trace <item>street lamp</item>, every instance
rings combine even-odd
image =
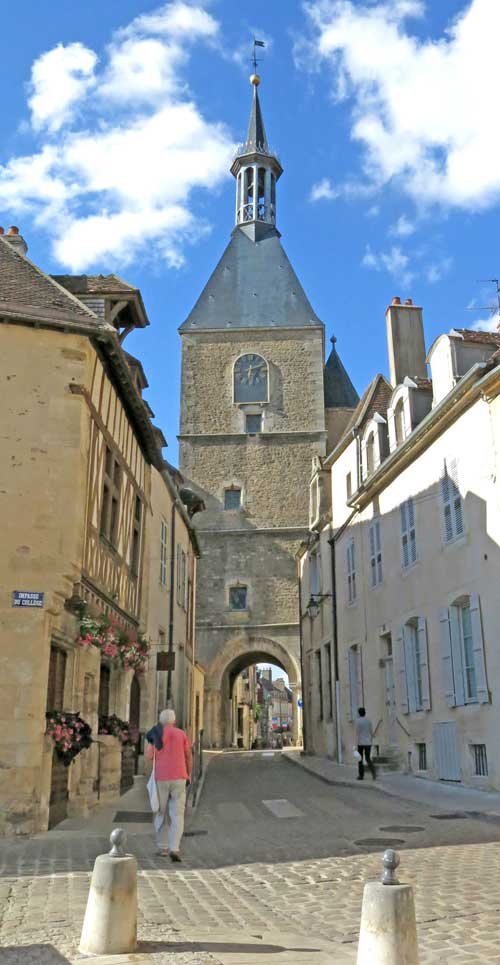
[[[314,619],[319,615],[321,604],[324,599],[333,597],[331,593],[326,593],[324,594],[318,593],[316,594],[311,594],[309,601],[306,608],[310,617]]]

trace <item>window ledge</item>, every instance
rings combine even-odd
[[[421,564],[421,559],[417,558],[415,561],[410,563],[406,566],[401,566],[401,573],[404,578],[408,576],[416,570]]]
[[[452,539],[447,541],[443,541],[442,545],[443,551],[450,550],[457,547],[462,547],[468,544],[469,540],[468,533],[464,533],[456,536]]]

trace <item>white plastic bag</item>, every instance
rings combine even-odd
[[[158,791],[155,774],[155,770],[156,750],[154,750],[152,771],[147,784],[147,789],[149,797],[151,809],[155,816],[160,810],[160,803]]]
[[[360,762],[362,759],[362,757],[356,747],[353,747],[353,757],[356,762]]]

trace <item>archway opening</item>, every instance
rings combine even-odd
[[[237,659],[228,670],[228,677],[230,708],[230,746],[243,750],[278,748],[289,745],[293,742],[294,700],[287,671],[282,663],[265,655],[248,654]]]

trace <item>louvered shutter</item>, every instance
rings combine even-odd
[[[394,655],[396,675],[398,682],[398,686],[400,702],[402,713],[409,714],[408,690],[405,661],[403,631],[403,627],[399,627],[397,633],[394,650]]]
[[[413,626],[404,626],[402,630],[403,636],[403,650],[406,673],[408,701],[409,714],[417,712],[417,693],[416,670],[416,660],[414,635],[416,631]]]
[[[448,706],[452,707],[456,706],[456,701],[454,681],[451,640],[450,623],[450,616],[448,608],[443,608],[440,613],[441,652],[442,654],[443,678],[445,696]]]
[[[450,499],[453,515],[454,535],[461,535],[464,530],[463,509],[461,496],[459,486],[458,470],[457,459],[452,459],[449,463],[450,491]]]
[[[462,646],[462,641],[460,619],[460,609],[454,605],[449,608],[450,632],[452,656],[452,665],[455,695],[455,702],[457,706],[463,706],[465,702],[464,671],[463,667]]]
[[[417,630],[419,643],[420,667],[422,686],[422,708],[427,711],[431,709],[431,702],[430,679],[429,668],[428,645],[426,619],[419,616]]]
[[[404,432],[404,439],[408,436],[412,430],[412,424],[411,409],[410,396],[408,392],[408,395],[404,398],[403,403],[403,410]]]
[[[401,523],[402,556],[402,565],[405,569],[409,564],[409,535],[408,528],[407,507],[407,503],[405,502],[400,505]]]
[[[381,534],[381,525],[379,519],[375,525],[375,540],[376,558],[377,578],[377,582],[381,583],[383,578],[382,559]]]
[[[375,527],[376,524],[372,524],[369,528],[370,557],[371,579],[371,586],[373,587],[377,584],[376,561],[376,550]]]
[[[416,541],[415,518],[414,502],[411,496],[407,501],[407,518],[408,530],[409,552],[409,559],[410,563],[414,563],[417,558]]]
[[[479,598],[478,594],[470,594],[470,612],[473,637],[473,644],[475,675],[476,679],[477,695],[479,703],[489,703],[490,699],[487,682],[484,647]]]
[[[443,523],[443,537],[446,543],[452,540],[454,534],[451,501],[451,486],[446,462],[445,460],[441,480],[441,492]]]

